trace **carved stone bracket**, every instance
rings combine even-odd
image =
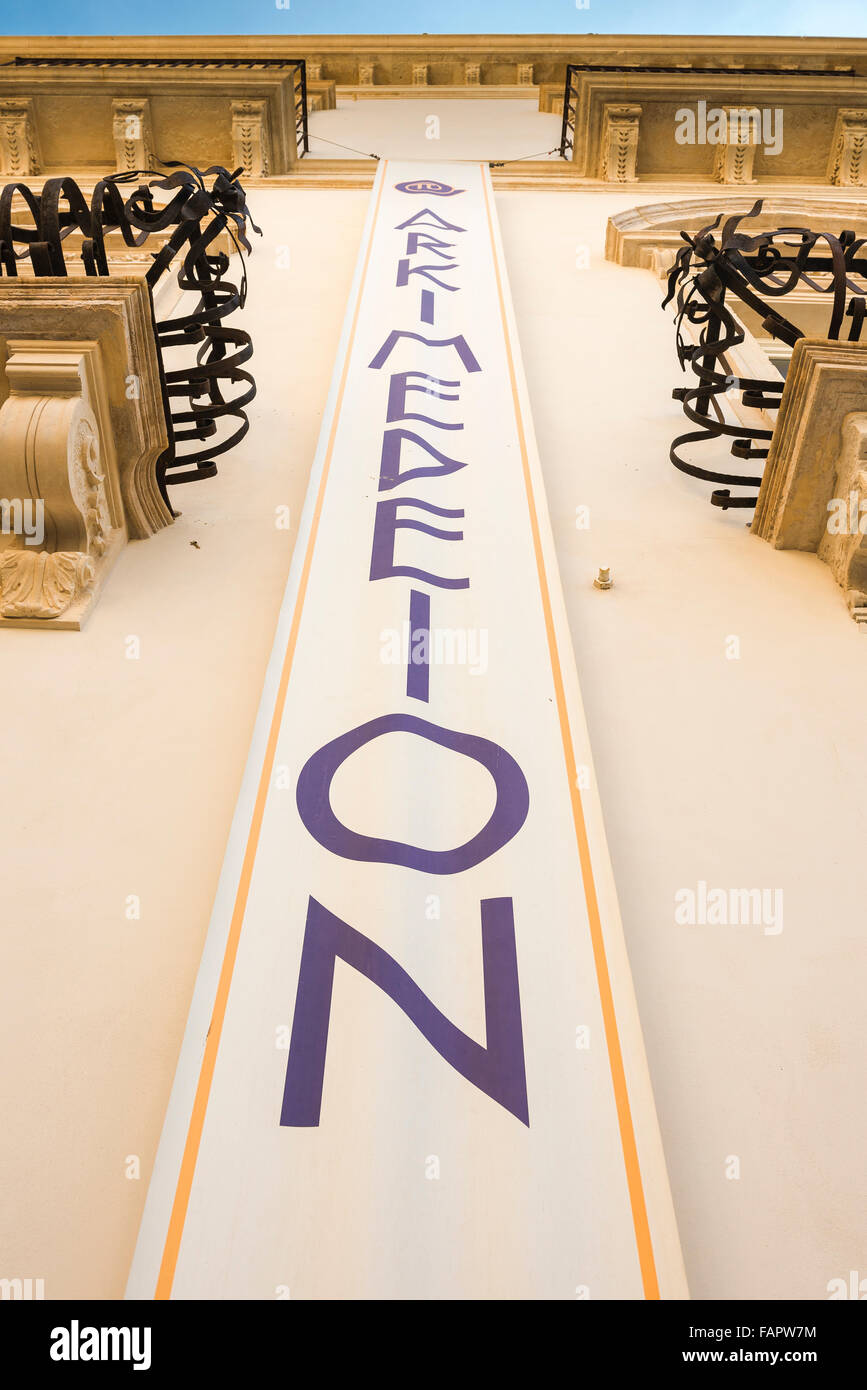
[[[358,65],[358,85],[365,86],[370,86],[374,85],[374,64],[361,61]]]
[[[851,614],[858,623],[867,625],[867,411],[851,413],[843,418],[840,459],[833,507],[827,518],[826,529],[818,550],[819,557],[830,567],[838,584],[844,589]]]
[[[97,569],[122,537],[123,519],[118,496],[110,497],[105,476],[98,419],[86,396],[85,357],[97,345],[9,341],[5,377],[9,393],[0,411],[0,510],[0,616],[7,619],[57,619],[92,590]]]
[[[241,167],[246,177],[268,177],[272,167],[270,127],[268,102],[264,100],[239,100],[231,102],[232,136],[235,166]]]
[[[464,76],[465,84],[475,86],[480,84],[480,63],[467,63],[464,67]]]
[[[40,173],[42,163],[38,146],[32,99],[28,97],[11,97],[5,96],[0,99],[0,174],[26,177]]]
[[[149,102],[147,98],[135,99],[117,99],[112,102],[113,130],[117,172],[123,172],[154,168],[154,155]]]
[[[552,113],[562,116],[564,103],[564,89],[562,83],[541,83],[538,88],[539,94],[539,104],[538,108],[540,112]]]
[[[857,110],[841,109],[837,115],[828,172],[829,183],[840,186],[867,186],[867,110]]]
[[[330,110],[336,108],[336,86],[333,81],[318,79],[313,79],[308,76],[307,83],[308,107],[310,111]]]
[[[726,111],[727,140],[717,146],[714,164],[714,178],[719,182],[729,184],[751,184],[756,181],[753,176],[754,160],[760,132],[755,127],[753,114],[748,108],[728,107]]]
[[[530,86],[534,85],[534,69],[533,64],[517,64],[517,85],[522,86]]]
[[[634,182],[638,179],[636,169],[639,135],[639,123],[643,108],[636,105],[606,104],[603,110],[602,137],[601,143],[599,177],[610,182],[625,183]]]
[[[140,279],[48,278],[0,281],[0,625],[80,629],[114,561],[129,537],[142,538],[171,523],[172,515],[157,485],[156,462],[167,443],[157,354],[146,283]]]
[[[18,626],[33,626],[37,624],[21,620],[56,620],[73,605],[86,599],[93,586],[95,574],[93,560],[83,553],[16,551],[0,551],[0,614],[5,619],[16,620]],[[63,626],[58,622],[51,622],[52,626]]]
[[[423,86],[428,84],[428,64],[424,63],[417,63],[412,65],[412,84],[415,86]]]
[[[867,623],[867,345],[826,340],[798,339],[793,352],[751,530],[777,548],[813,551],[828,565],[845,594],[850,611],[859,623]]]

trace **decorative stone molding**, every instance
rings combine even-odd
[[[480,63],[468,63],[464,65],[464,76],[465,84],[476,86],[480,84]]]
[[[867,344],[805,339],[795,343],[751,530],[776,548],[814,551],[830,568],[845,594],[850,611],[859,623],[867,623]]]
[[[247,99],[231,102],[233,157],[235,167],[241,167],[246,177],[268,177],[272,168],[271,144],[268,105],[267,101]]]
[[[412,66],[412,84],[415,86],[424,86],[428,84],[428,64],[424,63],[414,63]]]
[[[156,463],[167,445],[158,358],[146,283],[138,278],[49,277],[0,283],[0,624],[80,629],[113,563],[128,538],[143,538],[172,523],[172,514],[157,484]]]
[[[135,99],[116,99],[112,101],[113,123],[113,134],[116,156],[116,171],[121,172],[154,168],[153,142],[151,128],[150,104],[147,98]]]
[[[0,619],[57,620],[73,608],[79,618],[95,584],[98,570],[107,568],[123,541],[123,520],[118,491],[110,498],[103,464],[99,421],[86,396],[85,358],[97,345],[10,341],[4,373],[8,395],[0,411],[0,487],[8,514],[3,518],[0,557]]]
[[[650,269],[660,275],[670,270],[676,252],[684,245],[680,231],[695,232],[711,223],[722,210],[727,215],[749,212],[755,199],[721,189],[712,196],[640,205],[611,216],[606,226],[605,258],[622,265]],[[814,230],[851,228],[859,238],[867,238],[867,201],[829,192],[817,193],[764,195],[762,213],[750,221],[750,227],[759,231],[771,230],[784,225],[806,226]]]
[[[466,84],[462,69],[453,84],[429,84],[414,85],[410,82],[386,86],[380,82],[375,85],[338,84],[336,88],[337,94],[342,101],[355,100],[422,100],[428,102],[434,98],[438,101],[451,100],[526,100],[528,95],[527,89],[513,84]],[[306,172],[302,164],[292,173],[304,176]]]
[[[837,116],[828,171],[829,183],[839,186],[867,186],[867,110],[840,109]]]
[[[212,163],[232,165],[231,101],[268,100],[271,149],[269,178],[290,174],[309,179],[298,160],[295,119],[295,70],[282,64],[304,57],[311,84],[325,69],[345,99],[428,97],[429,83],[436,83],[436,98],[514,99],[539,89],[541,109],[561,113],[565,67],[576,58],[575,35],[397,35],[305,36],[232,37],[230,59],[225,38],[214,36],[137,38],[133,60],[128,39],[46,38],[0,40],[0,102],[32,99],[33,150],[41,146],[53,169],[82,177],[116,163],[110,113],[112,99],[148,98],[159,130],[172,130],[186,157],[203,168]],[[784,113],[786,138],[778,154],[761,145],[754,156],[756,177],[788,186],[826,181],[835,120],[840,109],[867,111],[867,42],[861,40],[581,35],[580,56],[587,67],[576,75],[569,172],[576,179],[599,179],[604,106],[631,102],[643,110],[637,164],[642,180],[712,181],[717,150],[707,143],[681,144],[675,138],[678,110],[701,102],[721,108],[737,103]],[[520,171],[496,172],[498,186],[536,182],[553,188],[551,170],[537,169],[528,161]],[[428,83],[413,84],[412,70],[427,67]],[[556,186],[567,187],[565,167]],[[478,67],[479,82],[466,77]],[[541,105],[543,86],[552,92]],[[344,177],[331,160],[338,182]]]
[[[307,82],[317,82],[322,80],[322,70],[323,64],[318,61],[308,61],[306,64],[306,76]]]
[[[847,415],[843,418],[840,460],[835,491],[834,514],[829,513],[823,538],[818,551],[819,556],[831,569],[837,582],[845,592],[849,609],[854,619],[867,631],[867,409]]]
[[[721,183],[732,184],[754,184],[753,170],[756,148],[761,132],[756,130],[753,114],[749,108],[727,107],[726,114],[727,141],[716,146],[714,165],[714,178]]]
[[[599,176],[604,181],[622,183],[635,182],[637,178],[636,167],[639,137],[639,124],[642,111],[641,106],[608,104],[604,107]]]
[[[334,81],[324,80],[308,80],[307,85],[309,110],[331,110],[336,108],[336,87]]]
[[[385,83],[394,81],[393,71],[408,60],[442,63],[451,59],[481,62],[484,81],[497,81],[492,70],[530,61],[545,82],[559,79],[566,62],[575,61],[577,50],[588,64],[620,63],[638,68],[679,65],[695,68],[820,69],[864,72],[867,67],[867,38],[695,35],[691,36],[583,34],[577,37],[574,31],[568,33],[472,34],[271,34],[264,44],[262,34],[233,35],[228,43],[226,35],[138,36],[134,52],[159,61],[193,58],[208,62],[224,58],[229,48],[235,62],[259,60],[265,51],[270,58],[297,57],[326,63],[330,76],[341,84],[353,82],[358,53],[377,53]],[[28,37],[26,53],[31,57],[94,54],[123,57],[131,51],[128,37]],[[22,54],[26,46],[21,37],[1,37],[0,59]]]
[[[751,71],[712,73],[696,70],[627,72],[622,68],[582,70],[575,73],[570,104],[575,114],[572,135],[572,165],[578,178],[597,178],[605,139],[605,107],[624,103],[624,94],[643,111],[637,163],[642,180],[716,181],[714,170],[717,151],[716,124],[719,114],[734,107],[759,112],[766,128],[755,152],[755,175],[762,181],[823,184],[827,177],[830,139],[843,92],[851,106],[867,107],[867,78],[843,78],[831,72],[812,74],[793,72],[760,73]],[[695,122],[691,133],[687,122],[690,114]]]
[[[21,626],[46,625],[70,628],[73,623],[56,621],[73,606],[81,607],[93,588],[95,576],[94,561],[83,553],[16,551],[0,551],[0,619],[10,620]]]
[[[189,64],[177,59],[149,64],[138,59],[116,65],[98,61],[45,66],[0,64],[0,154],[6,175],[25,173],[21,131],[29,130],[31,164],[49,162],[50,170],[80,176],[126,167],[127,152],[118,148],[121,131],[116,109],[131,101],[134,116],[139,105],[147,101],[155,128],[170,132],[174,149],[155,151],[169,158],[179,153],[202,169],[214,163],[233,168],[232,104],[267,103],[270,148],[269,165],[272,176],[288,173],[298,162],[295,102],[300,73],[298,68],[238,59]],[[11,168],[6,136],[10,132],[17,143],[19,167]],[[154,148],[146,120],[143,131],[145,147]]]
[[[540,84],[538,88],[539,94],[539,111],[544,113],[555,114],[562,116],[564,101],[564,83],[552,83]]]
[[[26,96],[16,97],[0,96],[0,174],[25,177],[41,173],[41,161],[35,124],[32,99]]]

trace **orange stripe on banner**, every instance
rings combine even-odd
[[[173,1285],[230,989],[258,846],[285,702],[333,451],[348,371],[384,184],[385,164],[383,160],[381,178],[348,341],[317,498],[286,651],[228,937],[183,1155],[155,1293],[158,1301],[170,1298]]]
[[[482,178],[509,369],[534,546],[567,772],[595,965],[639,1261],[646,1299],[659,1299],[660,1294],[621,1048],[582,801],[577,783],[577,770],[537,514],[499,265],[487,179],[483,171]]]

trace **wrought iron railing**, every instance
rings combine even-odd
[[[306,68],[306,60],[301,59],[293,62],[295,100],[294,104],[295,118],[296,146],[300,157],[309,151],[308,104]]]
[[[746,334],[731,308],[747,308],[760,316],[764,330],[773,338],[792,347],[805,334],[773,303],[800,286],[830,299],[827,338],[840,339],[848,325],[847,341],[859,343],[867,314],[867,255],[861,255],[867,241],[844,229],[839,235],[791,226],[750,235],[739,230],[743,219],[759,215],[763,201],[757,200],[750,212],[728,216],[717,237],[713,235],[723,215],[694,235],[681,232],[684,243],[670,272],[663,308],[676,296],[677,354],[683,371],[688,364],[697,379],[694,385],[673,390],[688,420],[699,427],[674,439],[669,458],[678,470],[705,481],[727,485],[712,492],[711,502],[722,509],[755,507],[757,495],[731,496],[730,487],[754,489],[761,484],[761,476],[745,476],[707,469],[686,461],[678,451],[684,446],[732,437],[731,455],[744,460],[766,459],[774,429],[727,418],[719,398],[733,391],[745,406],[769,411],[779,407],[784,379],[746,378],[732,374],[725,356],[744,342]],[[684,320],[694,326],[697,342],[686,342],[682,330]]]
[[[159,322],[154,318],[169,444],[157,464],[158,483],[168,504],[167,485],[213,476],[218,469],[213,460],[235,446],[249,430],[246,408],[257,392],[253,376],[243,367],[253,354],[252,340],[244,330],[227,326],[224,320],[246,302],[247,285],[244,253],[251,250],[246,228],[259,231],[250,217],[238,175],[216,165],[202,172],[192,166],[167,163],[169,174],[148,170],[111,175],[98,181],[88,201],[73,178],[48,178],[39,193],[19,182],[7,184],[0,194],[0,275],[18,276],[20,262],[27,260],[36,276],[65,276],[69,273],[63,245],[73,233],[82,235],[78,253],[85,275],[109,275],[110,239],[129,247],[140,247],[153,233],[167,233],[145,277],[151,290],[179,257],[177,279],[180,289],[197,295],[194,308]],[[226,280],[230,257],[212,245],[225,231],[240,254],[240,284]],[[167,348],[198,345],[194,361],[166,371],[163,354]],[[126,199],[121,185],[146,178]],[[167,194],[166,203],[154,203],[155,191]]]
[[[578,92],[576,75],[579,71],[586,70],[584,65],[567,64],[563,103],[563,107],[560,146],[560,155],[564,158],[570,158],[574,145],[574,135]]]

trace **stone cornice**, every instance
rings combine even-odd
[[[357,55],[364,50],[382,54],[433,54],[447,56],[465,53],[505,56],[524,55],[529,62],[534,54],[554,56],[566,61],[674,62],[684,53],[701,62],[717,57],[740,65],[763,54],[803,64],[808,57],[819,60],[814,66],[828,66],[848,60],[867,73],[867,39],[818,37],[556,34],[439,35],[419,34],[146,36],[0,37],[0,62],[13,55],[44,56],[137,55],[141,57],[243,57],[265,53],[274,57]]]
[[[687,185],[691,183],[864,186],[867,182],[867,40],[576,35],[254,36],[0,39],[0,96],[9,106],[0,153],[0,174],[73,173],[79,176],[127,166],[133,155],[117,142],[116,103],[132,97],[146,103],[148,136],[155,156],[243,168],[246,178],[293,176],[297,186],[365,186],[374,167],[343,167],[342,161],[296,160],[293,59],[308,60],[317,107],[334,104],[335,94],[356,99],[538,97],[541,110],[561,110],[567,63],[579,65],[574,88],[575,121],[569,166],[548,162],[494,171],[498,187],[567,188],[598,182]],[[706,109],[749,107],[780,125],[780,138],[724,140],[723,149],[703,137],[681,141],[678,123],[685,106]]]

